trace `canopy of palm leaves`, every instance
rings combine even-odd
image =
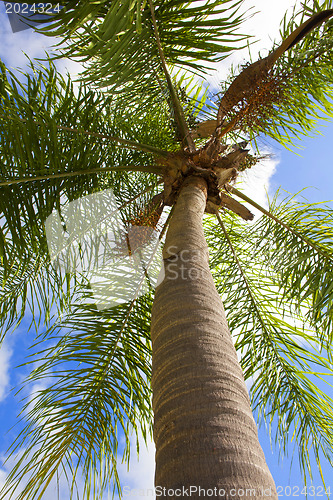
[[[244,18],[239,0],[182,3],[174,0],[160,2],[83,0],[61,2],[64,8],[39,30],[46,35],[61,37],[56,57],[65,55],[85,63],[83,78],[77,89],[69,77],[61,77],[50,60],[45,66],[33,65],[20,79],[1,65],[0,151],[1,181],[0,205],[2,221],[0,240],[2,282],[0,319],[3,337],[29,315],[37,332],[30,362],[36,365],[26,383],[45,381],[45,388],[23,406],[24,425],[11,451],[18,457],[4,489],[16,498],[40,498],[54,475],[64,471],[74,495],[77,473],[83,471],[86,498],[99,498],[111,482],[118,488],[117,463],[119,427],[125,434],[124,459],[129,459],[131,432],[148,437],[151,430],[149,321],[153,292],[151,286],[142,295],[140,282],[130,301],[103,310],[96,307],[87,274],[57,267],[50,259],[44,225],[48,217],[56,210],[63,224],[66,207],[75,200],[105,190],[112,190],[122,225],[149,225],[159,230],[161,242],[169,220],[159,219],[163,206],[172,206],[186,175],[201,175],[207,179],[209,190],[205,228],[211,251],[211,268],[224,303],[246,378],[253,379],[251,398],[260,418],[276,425],[276,438],[284,451],[292,433],[298,445],[300,462],[305,473],[310,467],[310,443],[319,467],[322,454],[331,462],[332,448],[333,400],[316,386],[312,374],[330,374],[332,358],[330,348],[333,330],[333,295],[332,210],[324,205],[312,205],[290,197],[279,203],[274,198],[267,212],[230,184],[240,172],[257,162],[245,145],[262,133],[289,147],[297,135],[310,133],[323,112],[332,117],[332,0],[305,2],[301,11],[282,23],[281,38],[289,42],[274,47],[267,58],[241,69],[226,82],[213,103],[189,74],[204,76],[210,63],[221,60],[247,42],[239,29]],[[252,214],[234,195],[260,209],[264,216],[251,224]],[[17,488],[24,477],[22,494]]]

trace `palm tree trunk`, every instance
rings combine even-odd
[[[153,373],[152,378],[154,421],[154,438],[156,446],[156,465],[155,484],[161,496],[169,498],[202,498],[205,493],[212,498],[233,498],[264,497],[277,498],[275,486],[258,439],[257,429],[253,418],[246,386],[227,324],[222,303],[215,287],[209,267],[208,247],[203,233],[202,220],[206,204],[207,190],[206,182],[198,177],[190,177],[186,181],[178,198],[166,238],[163,255],[165,272],[165,278],[157,288],[152,314]]]

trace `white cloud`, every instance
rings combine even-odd
[[[259,50],[266,48],[266,49],[270,49],[275,39],[278,40],[280,39],[279,31],[281,22],[287,10],[289,16],[292,12],[292,9],[295,3],[297,11],[301,4],[301,0],[280,0],[278,3],[274,0],[256,0],[255,2],[252,0],[245,0],[244,5],[245,8],[249,9],[254,5],[252,12],[256,13],[254,17],[251,18],[247,21],[245,26],[246,32],[253,36],[259,40],[258,46]]]
[[[9,385],[9,379],[10,359],[13,352],[6,341],[3,341],[0,347],[0,401],[3,401],[6,397],[8,393]]]
[[[83,66],[79,63],[78,62],[67,59],[60,59],[57,63],[57,68],[60,73],[65,74],[68,72],[70,74],[72,79],[75,79],[78,74],[84,70]]]
[[[44,59],[47,53],[51,54],[52,50],[52,45],[60,41],[54,37],[49,37],[36,33],[33,29],[29,29],[13,33],[10,24],[9,20],[5,12],[5,6],[3,2],[0,2],[0,27],[1,35],[0,58],[5,62],[7,67],[12,70],[18,68],[25,69],[28,62],[27,55],[31,60],[39,58]],[[62,59],[55,61],[58,71],[64,74],[68,71],[74,78],[83,68],[81,64],[67,59]],[[46,62],[42,63],[47,64]]]
[[[119,472],[120,480],[124,493],[124,488],[127,487],[127,491],[132,494],[127,496],[132,500],[138,500],[143,497],[142,492],[146,493],[145,498],[152,498],[147,492],[147,490],[153,490],[154,486],[155,456],[155,446],[152,440],[148,440],[147,448],[142,437],[140,440],[140,456],[138,462],[136,450],[136,442],[134,436],[131,440],[131,449],[132,451],[128,471],[126,463],[119,466]]]
[[[22,67],[26,66],[27,60],[24,52],[31,58],[44,56],[46,51],[55,40],[48,37],[36,34],[33,29],[29,29],[14,33],[12,32],[8,17],[5,12],[5,6],[3,2],[0,3],[0,18],[1,40],[0,57],[6,61],[8,67],[13,68]]]
[[[263,151],[262,154],[267,157],[259,162],[250,169],[243,172],[239,176],[235,187],[239,188],[250,198],[257,203],[265,208],[268,208],[268,203],[267,196],[272,197],[270,182],[271,177],[273,176],[280,161],[278,157],[271,151]],[[250,205],[248,208],[256,215],[255,219],[262,215],[262,213]]]

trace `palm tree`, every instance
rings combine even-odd
[[[313,452],[320,471],[323,455],[332,463],[332,399],[314,385],[313,372],[331,372],[332,306],[332,212],[329,207],[301,202],[291,196],[279,203],[277,196],[266,211],[232,185],[238,174],[259,160],[246,146],[264,134],[289,147],[297,135],[311,131],[322,112],[332,116],[332,2],[304,2],[302,12],[284,20],[281,33],[283,42],[264,57],[234,73],[211,102],[196,81],[187,77],[190,72],[204,76],[208,63],[221,60],[247,40],[237,32],[243,20],[239,0],[218,0],[206,3],[150,2],[62,1],[63,8],[40,32],[60,36],[62,45],[57,53],[84,61],[87,66],[78,85],[58,74],[51,60],[45,67],[34,63],[21,80],[1,65],[1,198],[2,225],[0,240],[2,264],[1,321],[3,336],[14,329],[28,313],[38,333],[32,349],[33,368],[27,382],[43,383],[45,387],[22,407],[24,424],[12,449],[16,461],[2,493],[15,498],[41,498],[53,477],[65,473],[74,496],[78,471],[83,471],[85,498],[100,498],[111,480],[120,489],[116,463],[119,427],[125,435],[124,458],[129,460],[131,432],[147,437],[153,428],[156,451],[156,486],[166,489],[164,495],[171,499],[191,487],[214,490],[214,498],[253,496],[278,496],[259,443],[252,410],[273,429],[283,450],[293,432],[305,476]],[[164,272],[154,293],[148,261],[137,284],[122,282],[125,300],[96,305],[95,284],[80,262],[107,246],[109,229],[114,234],[114,211],[119,229],[108,257],[141,256],[156,234],[163,245]],[[57,266],[48,239],[52,233],[72,244],[79,238],[75,260]],[[257,208],[264,215],[255,223],[250,211],[231,194]],[[85,245],[85,236],[96,227],[96,211],[105,226]],[[111,276],[101,273],[104,288],[97,285],[100,295],[108,296]],[[139,232],[140,242],[129,232],[137,226],[153,230]],[[252,380],[251,404],[244,379]],[[89,211],[78,203],[82,198],[94,208]]]

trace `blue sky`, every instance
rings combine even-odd
[[[333,199],[332,153],[333,137],[333,123],[321,123],[318,130],[321,134],[311,138],[304,138],[299,144],[298,155],[286,150],[272,141],[267,142],[267,150],[271,155],[270,159],[253,170],[246,180],[247,188],[253,198],[261,204],[265,204],[266,191],[271,195],[280,187],[291,193],[295,193],[308,186],[304,195],[309,201],[316,202]],[[15,430],[7,431],[15,422],[18,409],[18,400],[10,389],[18,385],[27,369],[14,370],[14,367],[23,362],[33,331],[27,332],[27,319],[5,344],[0,351],[0,456],[4,456],[5,451],[15,435]],[[9,67],[24,67],[26,60],[21,50],[26,52],[31,58],[41,56],[50,43],[48,39],[35,34],[32,29],[12,34],[2,1],[0,7],[0,56]],[[261,428],[258,433],[271,471],[281,494],[280,498],[296,497],[305,498],[302,492],[302,481],[296,455],[292,468],[290,457],[279,462],[277,451],[271,448],[265,429]],[[249,30],[261,40],[257,48],[271,47],[271,39],[277,36],[279,22],[285,10],[294,4],[291,0],[263,0],[250,2],[246,0],[246,5],[255,5],[260,14],[250,21]],[[153,484],[154,450],[151,443],[147,452],[143,449],[139,464],[136,460],[134,451],[130,471],[128,474],[125,467],[121,467],[122,484],[137,488],[150,488]],[[313,498],[325,498],[320,489],[321,482],[319,476],[315,472],[313,484],[315,488]],[[62,61],[57,65],[61,71],[66,67],[72,72],[76,72],[77,64]],[[219,73],[212,76],[210,81],[213,85],[226,69],[227,63],[223,63],[218,69]],[[55,492],[50,490],[42,500],[51,500],[57,498]],[[0,485],[6,475],[6,466],[0,469]],[[332,474],[331,466],[326,466],[325,470],[328,481]],[[240,62],[245,53],[238,53],[234,62]],[[282,489],[288,486],[293,487],[289,495],[289,489]],[[28,388],[27,394],[31,393],[34,388]],[[139,495],[130,498],[143,498]],[[333,480],[331,486],[333,497]],[[62,496],[63,500],[68,497]]]

